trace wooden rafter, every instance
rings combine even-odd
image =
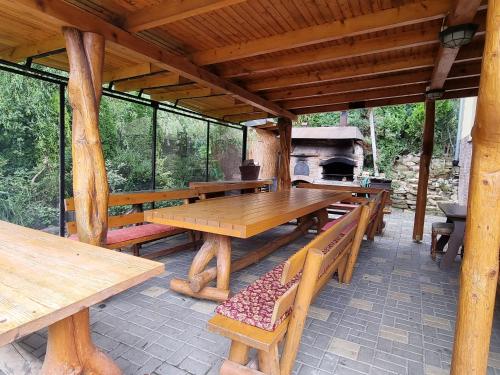
[[[362,101],[356,104],[356,108],[366,108],[379,107],[393,105],[407,104],[421,102],[425,101],[425,94],[416,94],[418,95],[413,95],[378,99]],[[349,110],[354,108],[352,103],[339,103],[316,107],[298,109],[294,111],[297,115],[325,112],[333,112]],[[471,89],[467,89],[445,92],[441,99],[453,99],[457,98],[477,96],[478,90],[476,87]]]
[[[244,114],[228,115],[223,117],[224,120],[236,123],[247,121],[256,120],[270,117],[268,113],[262,112],[255,112],[253,113]]]
[[[364,79],[353,81],[352,80],[316,86],[269,92],[265,95],[268,100],[284,100],[311,97],[327,95],[338,93],[360,91],[369,89],[389,87],[421,83],[430,82],[431,70],[425,70],[383,77],[379,77]]]
[[[158,72],[161,70],[150,63],[144,63],[140,64],[136,64],[129,66],[112,70],[105,71],[103,74],[103,82],[108,82],[126,79]]]
[[[241,114],[250,113],[255,111],[253,107],[245,104],[240,104],[242,105],[235,105],[230,107],[213,110],[204,113],[212,117],[224,117],[230,115],[236,115]]]
[[[431,80],[430,89],[442,89],[444,84],[453,64],[457,58],[460,49],[455,49],[445,48],[441,46],[438,52]],[[457,0],[454,2],[454,6],[447,18],[447,26],[452,26],[472,22],[481,4],[481,0]]]
[[[397,86],[389,88],[376,89],[322,96],[310,98],[289,100],[280,103],[284,108],[291,109],[310,107],[317,107],[332,104],[354,102],[368,100],[381,99],[385,98],[407,96],[426,93],[427,83],[418,83],[413,85]],[[452,80],[446,83],[444,87],[448,91],[460,90],[479,87],[479,77],[468,77],[468,78]]]
[[[142,55],[147,62],[153,63],[162,68],[171,72],[179,74],[186,78],[210,88],[232,95],[243,102],[275,115],[295,119],[296,115],[281,108],[277,105],[263,98],[244,89],[240,86],[224,79],[213,73],[194,64],[185,57],[174,54],[163,48],[152,44],[102,19],[61,0],[20,0],[15,2],[17,8],[28,13],[47,16],[60,23],[73,26],[83,30],[91,30],[102,35],[109,41]]]
[[[176,73],[167,72],[164,72],[137,78],[115,82],[115,89],[121,91],[136,91],[145,88],[175,85],[179,84],[181,81],[181,77]]]
[[[357,67],[348,66],[342,69],[336,70],[331,69],[319,71],[297,74],[289,76],[280,76],[273,78],[251,81],[245,85],[249,90],[254,91],[297,86],[313,83],[317,83],[336,80],[374,75],[401,71],[405,71],[426,68],[434,66],[434,58],[428,55],[423,57],[394,59],[386,62],[378,63],[366,63]],[[482,47],[479,48],[475,43],[472,48],[462,49],[457,57],[456,62],[460,62],[480,60],[482,56]]]
[[[64,38],[61,34],[53,37],[40,41],[14,47],[0,51],[0,59],[2,59],[13,62],[18,62],[30,57],[39,55],[58,50],[65,49],[65,43]]]
[[[183,0],[164,0],[162,3],[144,8],[135,12],[128,14],[125,18],[124,25],[125,29],[134,32],[138,32],[196,16],[229,6],[240,3],[247,0],[191,0],[187,1]]]
[[[209,96],[214,92],[209,88],[200,87],[191,88],[179,89],[171,91],[166,91],[150,94],[152,100],[161,101],[173,101],[183,99],[205,97]]]
[[[206,65],[274,52],[286,49],[296,48],[370,32],[374,32],[390,28],[423,22],[444,17],[450,8],[451,0],[426,0],[365,15],[301,29],[273,36],[199,52],[192,54],[192,60],[199,65]]]

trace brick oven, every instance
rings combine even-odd
[[[319,127],[315,128],[303,127],[293,127],[292,132],[292,146],[290,166],[292,182],[328,183],[337,184],[344,182],[348,184],[358,180],[363,170],[363,136],[357,127],[349,126],[340,126],[336,127]]]

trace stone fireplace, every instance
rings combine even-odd
[[[343,127],[292,128],[291,174],[292,182],[305,182],[329,184],[350,183],[357,181],[361,175],[363,167],[363,136],[357,127],[347,126]]]

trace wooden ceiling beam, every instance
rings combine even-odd
[[[248,82],[245,87],[251,91],[258,91],[298,86],[302,85],[332,81],[343,79],[366,77],[373,75],[390,73],[432,67],[434,60],[432,56],[424,56],[413,58],[403,58],[395,60],[390,60],[386,62],[367,63],[356,67],[349,66],[345,68],[336,70],[332,69],[311,72],[265,79]]]
[[[425,0],[418,2],[404,5],[356,17],[304,28],[273,36],[199,52],[192,54],[192,61],[199,65],[207,65],[275,52],[286,49],[290,49],[339,39],[371,32],[375,32],[391,28],[424,22],[445,17],[451,6],[451,0]]]
[[[273,101],[280,100],[285,100],[312,97],[341,93],[368,90],[372,89],[430,82],[431,69],[383,77],[379,77],[350,81],[338,82],[317,86],[270,92],[265,94],[266,98]]]
[[[425,94],[417,94],[408,96],[396,97],[381,99],[369,100],[362,102],[356,104],[363,105],[362,108],[372,108],[393,105],[409,104],[413,103],[422,102],[425,100]],[[343,111],[353,109],[353,103],[338,103],[340,104],[335,104],[317,107],[302,108],[294,111],[299,115],[304,114],[320,113]],[[477,96],[478,90],[477,88],[458,90],[447,92],[443,95],[442,99],[453,99],[465,97]]]
[[[430,89],[441,89],[443,86],[460,50],[459,48],[455,49],[446,48],[440,46],[436,59],[430,85]],[[453,9],[451,11],[446,20],[446,24],[448,27],[472,22],[481,4],[481,0],[455,0]]]
[[[331,69],[321,71],[317,71],[273,78],[250,81],[244,86],[251,91],[258,91],[297,86],[336,80],[374,75],[402,71],[412,70],[426,68],[434,66],[434,58],[430,56],[412,57],[391,60],[381,63],[367,63],[354,68],[349,66],[346,68],[337,70]],[[456,62],[474,61],[481,60],[482,56],[482,47],[478,48],[479,44],[470,49],[465,49],[458,54]]]
[[[145,75],[161,71],[161,69],[156,67],[150,63],[142,63],[123,67],[112,70],[105,71],[103,74],[103,82],[108,82],[126,79]]]
[[[124,48],[131,50],[144,57],[146,61],[154,64],[168,71],[179,74],[188,79],[208,87],[234,96],[239,100],[276,116],[296,119],[296,115],[261,97],[244,89],[240,86],[194,64],[186,58],[175,54],[163,48],[146,41],[96,16],[62,0],[17,0],[14,5],[19,9],[35,17],[46,17],[61,24],[75,27],[82,30],[91,31],[103,35],[108,42],[114,43]],[[3,2],[9,0],[0,0],[0,6]]]
[[[231,115],[235,115],[248,113],[255,112],[255,110],[252,106],[244,104],[240,105],[237,105],[225,108],[222,108],[214,110],[207,111],[204,113],[212,117],[223,117]]]
[[[125,29],[132,32],[139,32],[144,30],[153,28],[203,14],[246,1],[246,0],[166,0],[161,3],[143,8],[126,16],[123,24]]]
[[[350,58],[363,56],[432,44],[436,44],[439,42],[437,36],[440,28],[429,28],[424,30],[412,30],[389,36],[385,36],[355,41],[351,43],[290,54],[282,55],[249,62],[245,62],[225,67],[221,67],[217,69],[220,75],[224,77],[248,77],[258,73],[277,71],[283,69],[298,67]]]
[[[268,113],[264,112],[253,112],[255,113],[242,114],[223,116],[223,120],[235,123],[239,123],[239,122],[256,120],[265,118],[269,118],[270,116]]]
[[[40,55],[48,53],[54,51],[61,50],[65,48],[65,42],[64,38],[61,34],[38,42],[25,44],[10,48],[0,51],[0,59],[2,59],[13,62],[18,62],[26,59],[26,58]]]
[[[289,109],[295,109],[309,107],[316,107],[339,103],[345,103],[396,97],[408,96],[420,94],[424,94],[427,87],[426,82],[412,85],[370,90],[332,95],[303,99],[298,99],[280,102],[283,107]],[[471,77],[463,79],[451,80],[445,84],[444,89],[448,91],[460,90],[479,87],[479,77]]]
[[[184,99],[194,98],[205,97],[212,95],[212,89],[208,88],[199,87],[197,88],[191,88],[180,90],[175,90],[175,91],[150,94],[151,99],[157,101],[174,101]]]
[[[167,72],[159,73],[142,77],[125,80],[116,82],[114,88],[119,91],[129,92],[130,91],[137,91],[146,88],[166,86],[179,84],[181,82],[181,78],[179,74],[175,73]]]

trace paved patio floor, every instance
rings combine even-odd
[[[348,285],[339,285],[336,280],[330,281],[311,307],[294,373],[302,375],[311,374],[374,374],[443,375],[449,373],[457,297],[459,258],[451,271],[441,271],[429,257],[430,223],[444,218],[427,217],[424,240],[420,245],[411,241],[413,214],[396,211],[386,217],[387,225],[384,234],[372,243],[364,241],[352,283]],[[194,255],[191,250],[161,259],[166,265],[166,271],[163,275],[114,297],[91,309],[93,337],[97,345],[109,354],[127,374],[149,374],[164,375],[193,374],[198,375],[217,374],[222,360],[227,356],[229,340],[206,331],[206,322],[213,314],[216,304],[179,295],[169,290],[169,280],[175,276],[184,276]],[[278,251],[261,262],[232,275],[232,290],[237,291],[289,256],[312,238],[312,234]],[[235,256],[264,243],[275,236],[292,228],[284,226],[247,241],[234,240],[233,247]],[[500,323],[497,317],[492,338],[489,374],[500,374]],[[40,358],[45,354],[46,330],[24,338],[19,344]]]

